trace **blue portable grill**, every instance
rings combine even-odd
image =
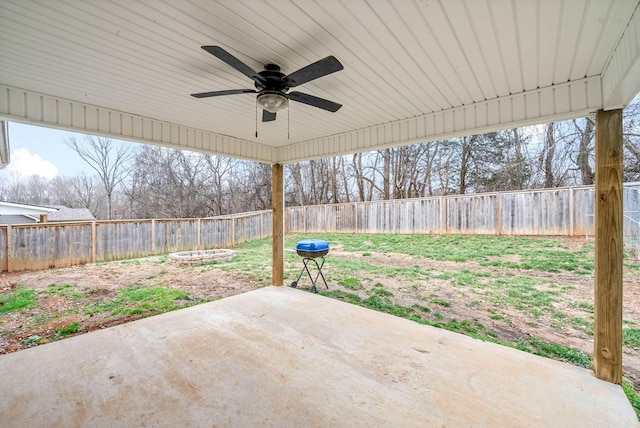
[[[329,245],[327,241],[316,239],[309,239],[299,241],[296,246],[297,254],[303,258],[303,267],[297,279],[290,286],[296,288],[305,270],[308,275],[312,284],[311,291],[317,293],[316,283],[320,276],[328,290],[328,286],[326,280],[322,272],[322,268],[324,264],[325,260],[324,256],[328,254],[329,250]],[[314,279],[309,269],[309,265],[311,262],[315,264],[317,271]],[[318,263],[317,258],[321,258],[321,263]]]

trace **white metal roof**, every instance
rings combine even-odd
[[[101,0],[0,0],[0,118],[182,148],[188,148],[270,163],[289,162],[586,115],[600,108],[617,108],[626,104],[640,89],[640,0],[447,0],[435,1],[331,0],[313,1],[257,0],[109,1]],[[297,90],[344,104],[338,112],[332,113],[294,102],[272,122],[256,124],[256,107],[253,93],[196,100],[188,94],[215,90],[253,88],[253,81],[201,49],[200,45],[219,45],[259,72],[265,63],[276,63],[287,74],[328,55],[336,56],[345,69],[300,86]]]

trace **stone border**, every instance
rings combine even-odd
[[[236,256],[236,251],[228,249],[214,249],[212,250],[206,250],[186,251],[169,254],[169,258],[173,263],[190,265],[191,264],[203,263],[211,261],[228,261],[232,259]]]

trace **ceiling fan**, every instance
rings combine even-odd
[[[263,109],[262,122],[275,121],[277,111],[287,108],[289,100],[298,102],[332,112],[336,112],[342,105],[331,101],[296,91],[287,92],[289,89],[343,69],[342,64],[333,56],[329,56],[304,67],[288,75],[284,75],[277,64],[266,64],[263,71],[257,72],[234,56],[219,46],[202,46],[203,49],[253,80],[256,89],[236,89],[190,94],[194,97],[201,98],[248,93],[257,93],[257,106]]]

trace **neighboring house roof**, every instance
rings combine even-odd
[[[16,224],[33,223],[39,221],[39,216],[43,214],[47,214],[47,221],[52,222],[87,221],[96,219],[88,208],[70,208],[62,205],[42,206],[4,201],[0,201],[0,224]]]
[[[56,211],[50,212],[47,217],[49,222],[77,221],[82,221],[95,220],[95,218],[89,209],[85,208],[70,208],[63,206],[52,206],[58,210]]]

